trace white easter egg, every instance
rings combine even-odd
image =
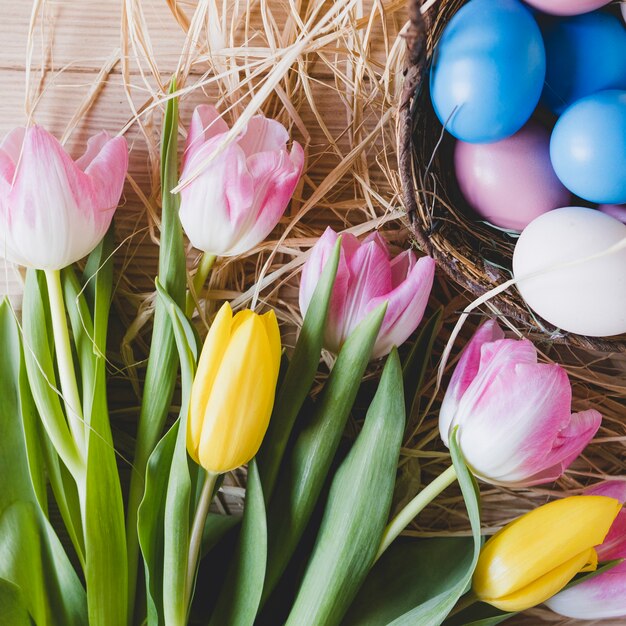
[[[564,207],[544,214],[531,222],[520,235],[513,255],[513,269],[519,291],[530,308],[547,321],[564,331],[590,336],[610,336],[626,333],[626,225],[612,217],[594,209],[579,207]],[[584,260],[600,253],[598,258]]]

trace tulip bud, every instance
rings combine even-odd
[[[505,611],[522,611],[546,601],[565,586],[579,572],[596,570],[597,557],[594,547],[602,543],[621,507],[620,502],[605,496],[572,496],[543,505],[511,522],[487,541],[481,552],[473,578],[473,590],[478,599]]]
[[[255,456],[266,432],[273,406],[281,355],[280,333],[274,311],[259,315],[247,309],[233,316],[229,303],[225,303],[217,314],[204,343],[191,393],[187,438],[187,448],[192,458],[209,472],[217,474],[228,472],[246,463]]]
[[[495,321],[491,320],[482,325],[465,348],[452,377],[442,404],[439,417],[440,436],[447,446],[450,429],[459,425],[458,441],[467,463],[474,474],[489,483],[513,486],[527,486],[555,481],[582,451],[597,431],[601,422],[601,415],[595,409],[571,414],[572,393],[567,374],[558,364],[538,364],[536,350],[531,341],[507,339]]]
[[[336,354],[349,335],[370,312],[387,300],[388,305],[373,352],[373,357],[378,358],[387,355],[394,346],[399,346],[407,340],[422,320],[434,280],[435,262],[429,257],[418,258],[411,250],[406,250],[391,260],[387,244],[380,234],[374,233],[361,242],[351,234],[344,233],[341,240],[341,253],[330,304],[325,336],[325,347]],[[327,228],[312,250],[311,255],[303,267],[299,295],[300,312],[305,315],[324,265],[332,253],[338,236],[331,228]]]
[[[545,603],[550,609],[564,616],[584,620],[596,620],[614,618],[626,618],[626,562],[621,562],[607,571],[559,593]],[[626,558],[626,509],[622,508],[613,523],[604,541],[596,550],[600,561],[608,561]],[[606,481],[586,490],[585,493],[612,497],[618,499],[623,505],[626,500],[626,481]]]
[[[182,173],[182,182],[201,168],[201,173],[181,189],[180,219],[188,238],[195,247],[213,256],[233,256],[245,253],[263,241],[276,225],[284,213],[300,177],[304,162],[303,148],[295,140],[289,153],[286,148],[289,137],[286,129],[278,122],[260,115],[253,117],[245,131],[216,158],[210,162],[211,156],[224,140],[229,128],[214,107],[201,104],[194,112],[187,140]]]
[[[55,137],[39,126],[27,128],[17,128],[6,136],[0,148],[0,255],[15,264],[38,269],[59,270],[88,255],[99,243],[108,229],[121,195],[128,166],[128,149],[124,137],[111,138],[105,131],[89,139],[86,152],[74,162]]]

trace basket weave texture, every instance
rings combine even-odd
[[[404,203],[410,219],[410,227],[418,245],[436,259],[439,265],[452,280],[478,297],[512,278],[512,257],[516,239],[509,234],[476,219],[459,191],[454,172],[452,154],[454,139],[444,132],[431,104],[428,83],[428,70],[434,49],[446,25],[467,0],[439,0],[422,15],[420,0],[410,0],[410,25],[406,34],[408,50],[404,84],[399,108],[398,133],[398,157]],[[561,331],[540,318],[527,307],[514,286],[490,299],[492,310],[518,323],[524,332],[538,339],[547,339],[576,347],[607,352],[626,352],[626,339],[623,335],[611,338],[587,337]]]

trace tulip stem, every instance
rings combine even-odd
[[[456,480],[457,476],[454,466],[451,466],[441,474],[414,497],[392,520],[385,529],[378,552],[375,559],[376,562],[388,547],[423,509]]]
[[[200,554],[202,539],[210,504],[213,498],[215,486],[219,474],[207,471],[194,518],[191,531],[187,570],[185,601],[187,609],[189,610],[194,585],[194,581],[198,565],[198,559]]]
[[[74,367],[71,344],[68,329],[66,312],[59,270],[45,270],[46,279],[48,290],[51,314],[55,349],[59,374],[61,395],[65,405],[69,426],[81,454],[85,454],[86,439],[81,400]]]
[[[203,253],[189,289],[186,296],[186,314],[188,318],[192,317],[193,313],[209,274],[216,260],[216,256],[207,253]]]

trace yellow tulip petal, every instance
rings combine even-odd
[[[243,324],[250,319],[257,315],[251,310],[247,308],[236,313],[233,318],[231,333],[232,334]]]
[[[257,315],[247,315],[232,335],[230,342],[223,357],[207,403],[198,454],[202,466],[209,471],[223,473],[236,468],[250,460],[257,452],[268,425],[274,398],[276,381],[272,361],[273,356],[264,324]]]
[[[211,326],[204,343],[193,384],[191,393],[187,435],[187,449],[194,460],[198,462],[198,450],[207,403],[215,377],[219,369],[222,358],[230,341],[233,315],[229,303],[225,303],[218,312]]]
[[[474,589],[479,597],[500,598],[511,594],[529,585],[545,573],[556,569],[577,555],[587,551],[591,547],[601,544],[622,505],[616,500],[603,496],[574,496],[552,502],[536,509],[512,522],[487,541],[481,553],[474,576]]]
[[[593,547],[575,556],[568,561],[534,581],[529,585],[507,596],[493,599],[487,598],[480,599],[503,611],[512,612],[522,611],[542,603],[563,589],[572,579],[578,573],[582,571],[589,571],[584,567],[589,563],[595,561],[597,565],[597,558]]]
[[[280,332],[277,319],[274,310],[271,310],[260,317],[265,326],[270,346],[273,356],[273,361],[275,368],[276,376],[278,376],[280,365],[282,348]]]

